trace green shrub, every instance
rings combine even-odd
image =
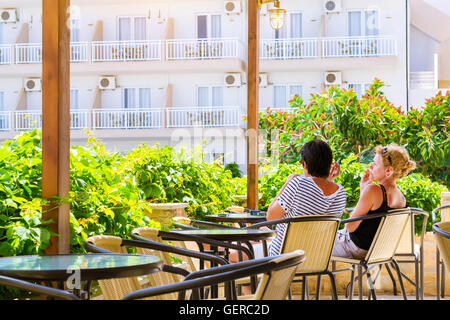
[[[157,146],[140,145],[125,157],[127,175],[135,177],[137,187],[143,191],[144,198],[152,203],[171,202],[185,202],[189,204],[185,212],[194,219],[201,219],[207,214],[219,213],[233,204],[232,196],[236,192],[231,172],[213,163],[206,164],[198,153],[189,154],[184,151],[177,152],[173,148],[166,146],[161,148]]]
[[[231,172],[232,174],[232,178],[240,178],[242,177],[242,173],[240,169],[239,170],[239,165],[235,163],[228,163],[227,165],[226,163],[224,170],[227,170]]]
[[[393,142],[404,145],[418,165],[416,172],[422,173],[433,180],[450,187],[450,141],[448,137],[448,130],[450,122],[450,91],[444,96],[440,93],[425,102],[424,110],[411,110],[406,114],[389,102],[382,91],[384,84],[376,78],[371,87],[360,100],[354,91],[337,88],[331,88],[323,94],[313,94],[308,105],[299,96],[294,96],[290,103],[294,113],[268,111],[260,113],[260,130],[264,132],[269,140],[268,146],[273,147],[270,138],[279,132],[279,141],[277,146],[282,162],[294,164],[299,161],[301,147],[307,142],[315,138],[319,138],[328,142],[334,151],[336,158],[340,161],[354,154],[359,155],[364,151],[380,144],[385,145]]]

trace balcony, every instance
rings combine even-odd
[[[112,41],[74,42],[70,44],[70,62],[115,62],[138,61],[184,61],[232,59],[239,59],[245,62],[244,44],[238,39],[175,39],[166,41],[164,45],[162,40],[140,41]],[[324,58],[388,57],[397,55],[397,42],[393,36],[371,36],[367,37],[302,38],[288,39],[262,39],[260,45],[260,60],[290,60]],[[24,43],[12,45],[0,45],[0,65],[13,64],[37,64],[42,63],[42,45],[38,43]],[[165,50],[165,56],[163,52],[163,45]],[[178,68],[179,64],[173,67]]]
[[[0,65],[9,64],[13,63],[12,62],[12,55],[11,57],[12,50],[12,46],[10,45],[0,45]]]
[[[128,61],[144,61],[161,60],[162,52],[162,41],[158,40],[152,41],[127,41],[93,42],[91,43],[92,51],[92,62],[105,62]]]
[[[397,56],[397,44],[395,38],[391,36],[369,36],[367,37],[346,37],[324,38],[321,40],[322,44],[322,58],[341,58],[364,57]]]
[[[267,39],[261,40],[260,47],[260,58],[266,60],[282,60],[293,59],[314,58],[318,58],[318,38],[302,38],[300,39]]]
[[[243,60],[244,55],[242,42],[237,39],[188,39],[184,40],[166,40],[166,60],[195,60],[216,59],[239,58]]]
[[[92,110],[92,117],[93,121],[92,126],[93,129],[154,129],[162,127],[162,119],[163,109],[131,109],[127,110],[119,109],[113,109],[107,110],[103,109],[101,110]]]
[[[239,107],[203,107],[201,108],[174,108],[166,109],[167,121],[167,128],[193,127],[236,127],[240,125],[242,115]]]
[[[95,130],[114,129],[128,130],[139,129],[149,129],[203,127],[239,127],[241,123],[242,115],[239,107],[230,107],[183,108],[153,109],[82,109],[70,111],[70,128],[74,130],[91,129]],[[42,127],[42,111],[38,110],[23,110],[12,112],[0,112],[0,131],[25,131]]]

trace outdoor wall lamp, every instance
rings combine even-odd
[[[282,28],[284,24],[285,18],[286,10],[280,8],[280,1],[278,0],[256,0],[258,1],[258,5],[259,7],[264,4],[270,3],[274,2],[274,8],[269,10],[268,10],[270,18],[270,24],[273,29],[278,30]]]

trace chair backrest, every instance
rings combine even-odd
[[[411,214],[410,217],[407,222],[404,230],[400,239],[396,252],[398,254],[414,254],[414,215]]]
[[[151,286],[159,286],[173,283],[183,280],[177,276],[179,275],[162,271],[148,275]],[[158,230],[153,228],[143,227],[141,228],[136,228],[131,232],[135,234],[147,239],[157,242],[164,243],[164,242],[158,235]],[[168,253],[156,250],[141,248],[137,247],[137,253],[140,254],[151,255],[160,257],[166,265],[173,265],[170,257]],[[162,296],[158,296],[158,299],[167,300],[176,300],[178,296],[176,293],[171,293]],[[180,256],[176,257],[185,258]]]
[[[367,264],[391,260],[396,252],[399,243],[405,228],[411,216],[411,210],[407,208],[405,209],[391,210],[387,215],[382,217],[378,228],[374,238],[366,256],[365,261]]]
[[[447,222],[442,222],[434,224],[433,227],[434,235],[436,240],[440,255],[444,263],[447,273],[450,277],[450,221],[445,221]]]
[[[270,262],[280,265],[280,267],[276,267],[272,270],[270,272],[264,273],[262,278],[253,297],[256,300],[284,300],[286,297],[297,269],[305,259],[305,253],[301,250],[297,250],[276,257]],[[298,260],[289,264],[289,261],[294,259]]]
[[[127,294],[131,292],[136,290],[141,289],[138,279],[134,277],[127,278],[120,278],[104,280],[98,280],[104,299],[107,300],[118,300],[123,298]],[[86,241],[100,248],[116,253],[127,253],[126,248],[122,246],[122,240],[120,237],[101,235],[89,237]]]
[[[340,221],[338,217],[330,215],[318,215],[316,216],[301,216],[290,219],[291,222],[286,226],[281,249],[281,253],[291,252],[297,250],[303,250],[307,257],[306,261],[299,265],[297,273],[314,273],[323,272],[328,269],[330,259],[335,240],[336,234]]]

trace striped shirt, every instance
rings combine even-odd
[[[287,218],[301,216],[327,214],[335,215],[341,217],[346,206],[346,193],[344,188],[340,184],[337,191],[329,196],[325,196],[322,190],[314,181],[311,177],[300,176],[295,178],[288,183],[283,191],[276,200],[285,211],[283,218]],[[276,227],[277,236],[272,241],[269,248],[269,254],[271,256],[280,254],[286,224],[278,224]]]

